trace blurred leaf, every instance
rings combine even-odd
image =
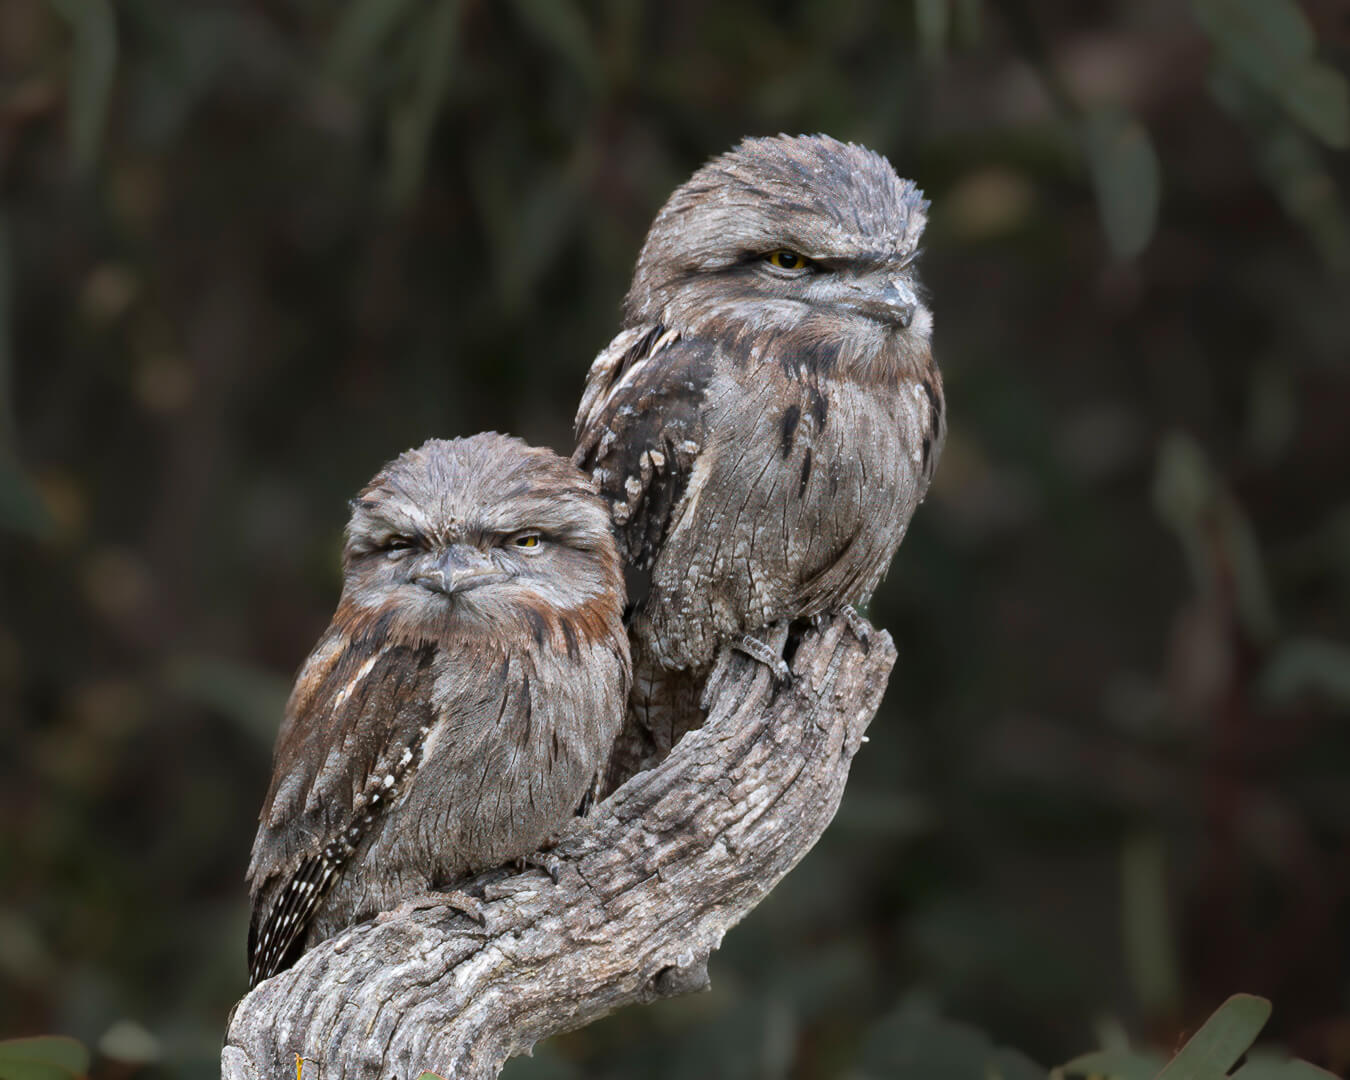
[[[99,1039],[97,1047],[102,1056],[131,1065],[147,1065],[157,1063],[163,1057],[163,1048],[159,1039],[141,1025],[132,1020],[124,1018],[114,1022]]]
[[[327,66],[340,79],[351,80],[358,76],[388,38],[400,20],[413,6],[413,0],[350,0],[333,34],[327,57]]]
[[[41,982],[52,976],[55,966],[47,941],[38,925],[26,913],[0,908],[0,973],[10,985],[18,986]]]
[[[1350,222],[1333,177],[1319,158],[1313,145],[1294,128],[1268,133],[1258,148],[1261,166],[1289,215],[1302,226],[1329,266],[1343,270],[1350,267]]]
[[[950,30],[951,16],[950,0],[915,0],[916,31],[922,54],[930,60],[940,58],[945,48]]]
[[[218,711],[270,749],[290,691],[288,681],[273,673],[223,659],[204,658],[181,658],[170,663],[165,672],[167,686],[189,700]]]
[[[501,1080],[583,1080],[583,1071],[553,1050],[550,1043],[544,1043],[527,1056],[518,1056],[509,1060],[501,1072]]]
[[[512,5],[523,25],[539,40],[569,62],[574,71],[593,89],[599,84],[601,72],[599,58],[592,43],[591,35],[579,8],[570,0],[513,0]]]
[[[1245,74],[1282,104],[1292,118],[1327,144],[1338,149],[1350,146],[1350,86],[1338,71],[1313,59],[1316,42],[1312,27],[1295,0],[1191,0],[1195,16],[1218,48]]]
[[[1280,81],[1277,95],[1292,116],[1307,130],[1329,146],[1338,149],[1350,148],[1350,85],[1341,73],[1325,64],[1310,62],[1290,72]]]
[[[1340,269],[1350,268],[1350,216],[1346,212],[1335,181],[1314,145],[1298,128],[1283,122],[1282,117],[1230,64],[1217,64],[1210,73],[1207,85],[1212,96],[1250,131],[1262,171],[1289,216],[1300,224],[1329,266]]]
[[[1319,694],[1336,704],[1350,706],[1350,647],[1329,640],[1314,638],[1301,638],[1282,642],[1261,674],[1261,693],[1275,703],[1287,703],[1304,694],[1310,693]]]
[[[1159,449],[1153,489],[1154,504],[1159,516],[1175,530],[1184,548],[1198,592],[1207,597],[1222,593],[1230,579],[1238,614],[1247,632],[1259,640],[1268,640],[1276,631],[1276,617],[1261,555],[1249,521],[1215,474],[1201,446],[1190,436],[1174,432],[1164,439]]]
[[[1131,258],[1144,250],[1152,236],[1156,221],[1160,192],[1160,172],[1157,157],[1146,129],[1132,116],[1115,108],[1101,107],[1088,112],[1084,122],[1084,144],[1104,228],[1113,251],[1119,258]]]
[[[1247,441],[1254,455],[1263,463],[1275,463],[1289,445],[1295,433],[1298,420],[1298,405],[1291,371],[1284,365],[1272,361],[1253,365],[1248,386]]]
[[[501,301],[509,311],[523,306],[536,280],[553,262],[574,230],[578,214],[578,185],[564,170],[538,166],[525,187],[512,187],[500,178],[511,174],[512,149],[491,146],[480,148],[473,159],[476,202],[481,220],[488,233]]]
[[[956,38],[961,44],[971,47],[979,44],[982,38],[982,0],[955,0],[955,21]]]
[[[1051,1076],[1055,1080],[1062,1078],[1097,1077],[1107,1080],[1154,1080],[1165,1061],[1162,1055],[1150,1050],[1137,1050],[1122,1048],[1094,1051],[1077,1057],[1052,1071]]]
[[[1052,1080],[1089,1077],[1107,1080],[1227,1080],[1229,1067],[1241,1058],[1268,1018],[1270,1007],[1264,999],[1237,994],[1221,1007],[1165,1068],[1162,1056],[1154,1051],[1123,1048],[1097,1051],[1080,1056],[1052,1071]],[[1332,1075],[1306,1062],[1276,1056],[1268,1052],[1254,1052],[1244,1064],[1232,1074],[1232,1080],[1328,1080]]]
[[[0,206],[0,449],[11,442],[16,433],[16,421],[12,381],[13,361],[11,333],[12,329],[12,314],[13,276],[10,231],[8,216]]]
[[[87,1049],[75,1039],[59,1036],[36,1037],[0,1040],[0,1080],[67,1080],[85,1075],[89,1067],[90,1055]]]
[[[1298,1059],[1290,1059],[1286,1056],[1276,1056],[1268,1053],[1253,1053],[1241,1067],[1232,1074],[1234,1080],[1338,1080],[1333,1074],[1309,1063]]]
[[[1251,1046],[1270,1017],[1272,1008],[1268,1000],[1252,995],[1238,994],[1232,996],[1206,1021],[1158,1076],[1157,1080],[1221,1080]]]
[[[427,149],[451,75],[458,28],[459,0],[440,0],[421,26],[419,62],[414,89],[409,99],[394,107],[390,117],[391,160],[388,187],[390,202],[395,206],[405,206],[415,193],[424,176]]]
[[[38,539],[48,539],[55,533],[56,524],[32,479],[11,454],[0,448],[0,530],[26,535]]]
[[[1192,0],[1192,6],[1197,20],[1213,40],[1249,71],[1272,79],[1291,65],[1309,57],[1315,46],[1315,37],[1306,17],[1295,0]]]
[[[995,1047],[989,1036],[972,1026],[919,1013],[903,1008],[875,1026],[868,1035],[858,1064],[857,1075],[872,1080],[1045,1080],[1047,1072],[1018,1051]]]
[[[117,31],[115,18],[108,0],[50,0],[53,6],[72,28],[74,40],[70,77],[70,128],[73,163],[82,173],[95,163],[102,134],[117,60]]]
[[[1139,1003],[1148,1015],[1168,1015],[1181,1001],[1181,982],[1167,900],[1166,851],[1159,837],[1151,835],[1137,835],[1126,840],[1122,850],[1122,880],[1125,959]]]

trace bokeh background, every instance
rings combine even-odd
[[[1350,8],[1334,0],[1103,0],[637,4],[615,0],[0,0],[0,1036],[67,1032],[100,1050],[100,1076],[214,1076],[225,1015],[245,987],[243,871],[288,681],[335,607],[345,502],[383,461],[426,438],[497,428],[567,452],[572,411],[591,357],[609,340],[644,229],[668,193],[700,163],[750,133],[826,131],[880,149],[934,201],[924,260],[953,427],[935,486],[871,609],[901,658],[838,817],[818,847],[713,958],[711,994],[628,1011],[546,1046],[508,1076],[833,1077],[859,1068],[882,1032],[1011,1046],[1045,1066],[1123,1039],[1169,1052],[1229,993],[1249,990],[1275,1002],[1269,1037],[1338,1072],[1350,1068],[1350,226],[1346,211]]]

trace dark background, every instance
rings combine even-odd
[[[214,1076],[226,1011],[244,990],[245,864],[288,681],[335,607],[345,502],[384,460],[428,437],[497,428],[564,451],[586,367],[611,336],[644,229],[668,193],[700,163],[750,133],[825,131],[881,150],[934,201],[924,260],[953,427],[935,485],[869,614],[895,636],[901,658],[836,820],[818,847],[713,957],[713,993],[624,1013],[548,1046],[511,1076],[817,1077],[843,1074],[882,1017],[948,1016],[1050,1065],[1124,1034],[1168,1052],[1230,992],[1272,997],[1270,1037],[1338,1071],[1350,1067],[1350,240],[1344,69],[1350,56],[1350,10],[1330,0],[991,3],[979,0],[805,3],[326,0],[0,0],[0,1036],[63,1031],[164,1076]]]

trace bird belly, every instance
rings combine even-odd
[[[624,715],[624,678],[620,659],[601,645],[586,645],[578,662],[552,650],[492,659],[469,655],[452,660],[444,678],[453,683],[469,664],[486,673],[477,684],[450,697],[424,745],[424,752],[406,792],[388,811],[359,859],[379,871],[341,877],[312,925],[311,941],[322,940],[348,925],[431,890],[445,890],[476,874],[539,850],[570,820],[605,762]]]
[[[710,389],[714,433],[700,455],[664,547],[655,563],[641,628],[659,662],[670,668],[702,667],[711,661],[720,642],[784,618],[800,618],[866,601],[884,573],[917,501],[919,484],[918,407],[895,390],[838,379],[813,384],[788,378],[777,368],[771,378],[744,378]]]

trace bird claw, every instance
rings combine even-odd
[[[763,641],[749,634],[742,634],[731,642],[733,648],[766,666],[769,670],[776,687],[787,685],[792,681],[792,674],[785,660]]]
[[[841,612],[850,630],[863,648],[864,655],[870,652],[873,629],[869,622],[859,613],[853,605],[849,604],[841,607]]]
[[[463,914],[483,928],[487,925],[485,909],[479,900],[460,890],[452,890],[447,892],[434,891],[401,902],[393,911],[382,913],[377,917],[376,922],[390,921],[405,917],[416,911],[444,906]]]
[[[521,857],[518,861],[521,871],[531,868],[540,870],[547,874],[555,886],[559,884],[564,863],[561,859],[549,852],[541,851]]]

